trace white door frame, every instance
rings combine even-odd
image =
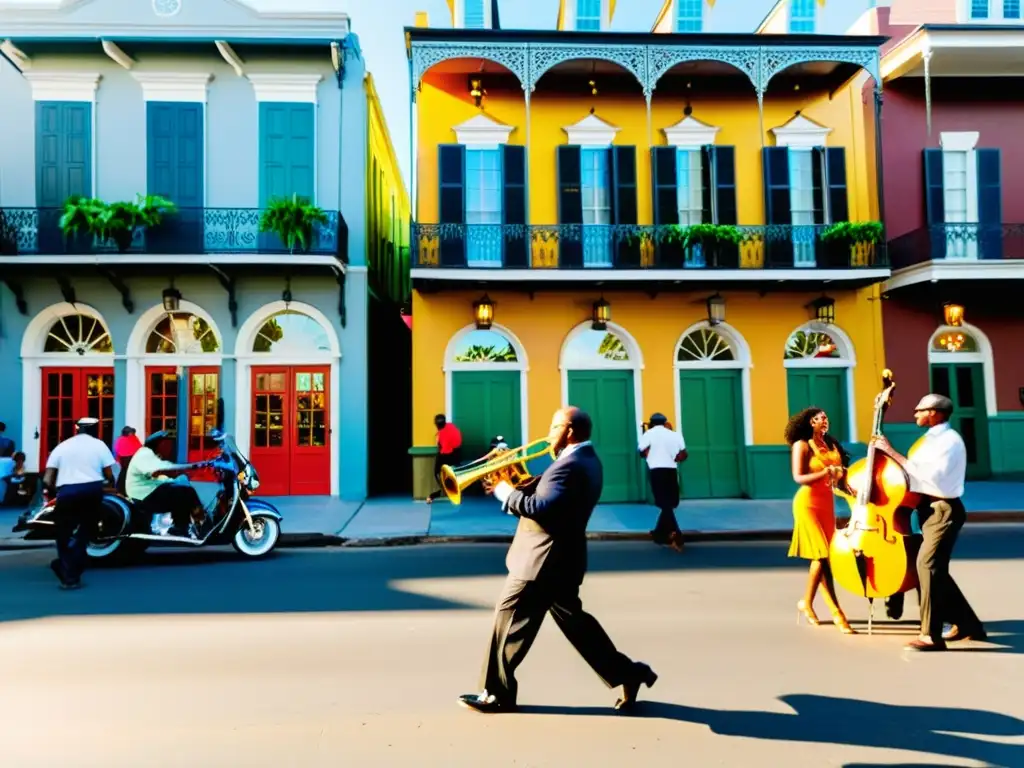
[[[674,371],[673,382],[675,409],[675,425],[685,441],[682,426],[683,421],[682,416],[683,408],[680,381],[680,370],[739,370],[741,374],[741,396],[742,400],[744,441],[745,445],[753,445],[753,427],[750,371],[753,367],[752,358],[749,345],[743,336],[732,326],[723,322],[713,326],[706,319],[690,326],[681,334],[672,350]],[[678,360],[678,351],[684,340],[693,333],[703,329],[712,329],[728,343],[733,354],[734,360],[707,360],[687,362]]]
[[[928,355],[929,367],[933,364],[960,364],[981,363],[983,372],[984,392],[986,404],[986,412],[989,417],[997,416],[996,391],[993,348],[987,335],[977,326],[964,323],[960,327],[940,326],[928,339]],[[956,352],[942,352],[932,348],[938,335],[949,332],[961,332],[974,338],[979,351],[974,353]]]
[[[530,441],[528,412],[527,373],[529,369],[527,354],[524,346],[517,336],[507,327],[494,323],[489,329],[503,336],[512,346],[516,353],[517,363],[475,363],[455,362],[454,357],[461,339],[468,334],[477,330],[475,324],[464,326],[451,337],[445,350],[443,368],[445,379],[445,401],[444,412],[447,420],[453,423],[453,372],[518,371],[520,375],[521,440],[524,444]]]
[[[337,333],[327,316],[311,305],[294,301],[288,303],[278,300],[264,305],[252,313],[240,327],[237,335],[235,352],[236,368],[236,393],[234,438],[241,452],[246,455],[250,453],[252,425],[251,420],[252,368],[266,366],[329,366],[330,462],[330,495],[338,496],[340,487],[340,444],[342,439],[340,409],[341,378],[340,374],[341,346]],[[320,354],[284,355],[252,352],[255,338],[265,322],[273,316],[286,310],[306,315],[318,323],[324,330],[331,350]],[[365,451],[365,446],[352,446],[353,450]]]
[[[846,376],[849,443],[856,443],[858,437],[856,411],[856,402],[853,371],[856,366],[856,355],[852,340],[846,332],[834,324],[828,324],[817,321],[811,321],[796,328],[786,337],[786,346],[783,351],[783,363],[785,369],[845,369]],[[827,334],[836,344],[839,358],[808,358],[786,359],[785,354],[792,336],[801,331]]]

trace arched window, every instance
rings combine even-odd
[[[509,339],[497,331],[489,330],[473,330],[464,334],[459,338],[453,351],[451,361],[455,363],[477,363],[514,364],[519,362],[515,347]]]
[[[257,333],[253,342],[252,352],[257,353],[294,356],[311,353],[319,355],[331,352],[331,347],[326,331],[318,321],[307,315],[291,310],[286,310],[275,314],[266,320]]]
[[[784,351],[784,366],[787,370],[788,412],[794,413],[811,406],[823,408],[829,415],[834,438],[844,442],[856,441],[856,422],[852,371],[855,364],[853,345],[847,335],[835,325],[812,322],[799,327],[787,339]]]
[[[676,363],[732,362],[738,359],[729,341],[721,334],[711,327],[702,327],[694,330],[684,336],[677,349]]]
[[[98,318],[82,314],[73,314],[58,318],[51,326],[45,339],[43,351],[47,353],[71,353],[79,355],[92,354],[113,354],[113,345],[108,331]]]
[[[808,328],[804,328],[793,332],[787,342],[784,356],[786,360],[835,359],[842,358],[834,338],[827,332]]]
[[[220,343],[208,322],[199,316],[185,312],[176,312],[168,314],[159,321],[147,338],[146,347],[146,354],[194,354],[215,353],[220,351]]]
[[[932,337],[931,352],[959,354],[977,354],[980,350],[979,344],[972,334],[960,328],[954,328],[950,327],[942,329]]]
[[[628,346],[618,334],[610,330],[602,331],[587,329],[575,333],[564,348],[562,360],[564,369],[578,369],[620,367],[632,367]]]

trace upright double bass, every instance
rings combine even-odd
[[[909,478],[903,467],[876,445],[869,443],[866,457],[854,463],[847,472],[847,486],[854,496],[835,488],[835,493],[848,501],[851,508],[850,520],[846,527],[836,531],[830,543],[829,561],[836,582],[849,592],[869,599],[889,597],[917,587],[916,557],[921,541],[911,533],[911,515],[921,498],[910,490]],[[892,371],[886,368],[882,373],[882,391],[875,397],[872,436],[881,436],[885,414],[891,403],[895,385]]]

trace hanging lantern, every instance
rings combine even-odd
[[[827,296],[823,296],[812,301],[809,307],[813,309],[815,319],[819,322],[825,324],[833,324],[835,321],[835,301]]]
[[[945,325],[952,327],[962,327],[964,319],[964,306],[954,303],[946,303],[943,308]]]
[[[482,100],[484,93],[482,85],[482,80],[477,78],[471,78],[469,92],[472,99],[477,107],[481,107]]]
[[[473,308],[476,327],[482,330],[490,329],[492,325],[494,316],[494,304],[485,293],[484,296],[473,304]]]
[[[594,303],[592,314],[592,329],[598,331],[603,331],[607,330],[607,325],[611,317],[611,312],[610,305],[603,297]]]
[[[707,299],[707,315],[709,324],[713,326],[724,322],[725,318],[725,299],[717,293]]]
[[[162,292],[162,301],[163,307],[166,312],[173,312],[179,309],[182,296],[175,288],[169,287]]]

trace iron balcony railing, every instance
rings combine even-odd
[[[821,237],[828,225],[774,225],[737,227],[739,242],[703,241],[683,245],[680,226],[624,225],[588,225],[414,224],[412,228],[413,267],[426,268],[615,269],[627,270],[656,269],[851,269],[888,267],[886,244],[824,242]]]
[[[216,255],[239,254],[288,254],[289,250],[277,235],[260,232],[260,221],[263,211],[257,208],[185,208],[165,217],[159,226],[149,229],[138,228],[133,234],[132,242],[127,253],[161,255],[204,254]],[[119,249],[111,242],[105,242],[83,235],[66,236],[61,230],[59,224],[63,212],[62,208],[0,208],[0,255],[63,255],[74,256],[117,253]],[[347,226],[339,211],[326,211],[327,224],[315,226],[308,253],[333,256],[347,262]]]
[[[932,260],[963,261],[984,260],[1024,260],[1024,224],[941,223],[920,228],[895,238],[888,243],[893,269],[901,269]]]

